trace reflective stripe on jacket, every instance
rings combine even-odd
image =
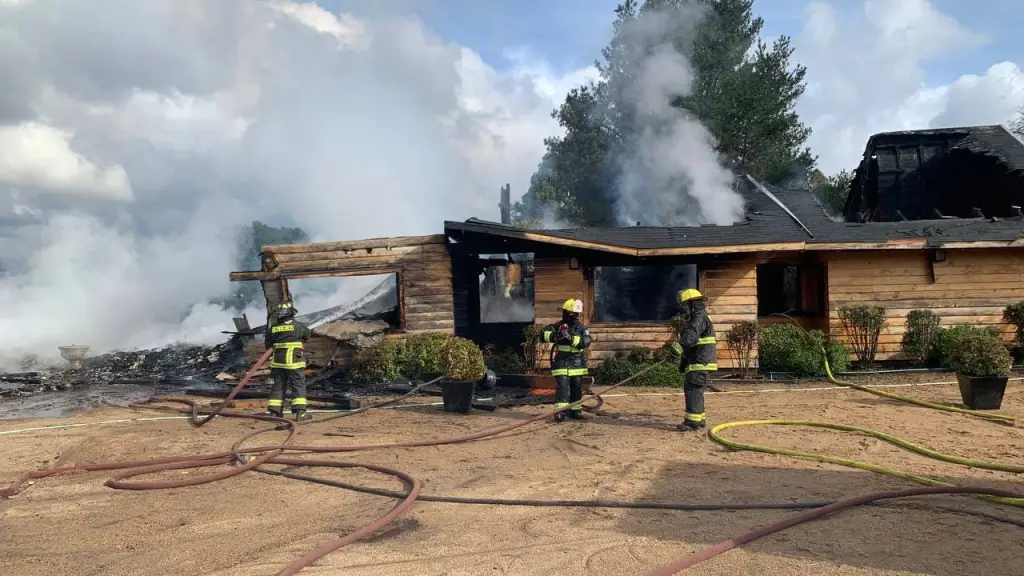
[[[678,335],[678,341],[684,350],[680,363],[680,372],[707,371],[717,371],[717,345],[713,323],[703,307],[697,307],[687,324],[682,327]]]
[[[554,347],[555,355],[552,361],[551,372],[552,376],[583,376],[588,374],[586,358],[584,350],[591,345],[592,340],[588,330],[582,323],[578,322],[568,324],[572,342],[567,344],[556,343]],[[541,340],[546,343],[552,343],[556,341],[562,321],[548,326],[541,332]]]
[[[265,337],[266,348],[275,348],[270,364],[270,368],[293,370],[305,369],[306,365],[304,355],[304,342],[312,336],[312,332],[304,324],[290,320],[286,321],[268,328]]]

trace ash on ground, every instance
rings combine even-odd
[[[80,369],[34,365],[32,360],[26,361],[25,371],[0,374],[0,397],[23,397],[45,392],[54,392],[98,385],[121,385],[146,384],[170,389],[201,384],[216,384],[216,374],[246,369],[242,353],[242,346],[238,339],[233,338],[226,342],[212,347],[191,345],[173,345],[157,349],[134,351],[119,351],[84,359]]]

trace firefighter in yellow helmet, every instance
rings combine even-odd
[[[284,398],[290,389],[291,392],[291,410],[295,415],[296,421],[310,420],[311,416],[306,412],[307,406],[305,374],[304,342],[312,337],[312,331],[304,324],[295,320],[296,311],[293,303],[289,300],[284,300],[277,308],[273,324],[268,324],[265,336],[265,347],[274,349],[270,364],[271,373],[273,384],[268,402],[268,410],[272,416],[283,417]]]
[[[554,344],[554,357],[551,364],[551,374],[556,378],[556,408],[561,408],[582,399],[581,377],[587,375],[588,371],[584,350],[590,346],[592,340],[588,330],[580,320],[583,309],[583,301],[576,299],[567,299],[561,307],[562,317],[560,322],[545,327],[541,334],[542,341]],[[570,419],[583,420],[582,406],[574,406],[566,412],[561,412],[554,416],[556,422],[563,422],[567,412]]]
[[[705,429],[704,390],[710,385],[711,373],[717,370],[717,352],[714,326],[706,310],[705,298],[697,289],[687,289],[678,292],[676,300],[679,308],[681,321],[677,339],[672,346],[676,354],[680,356],[680,371],[684,374],[685,420],[677,427],[683,431]]]

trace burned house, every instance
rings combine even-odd
[[[748,178],[740,188],[747,205],[743,220],[730,226],[599,228],[528,230],[489,221],[444,222],[444,235],[302,245],[265,247],[262,271],[232,273],[232,280],[262,280],[269,305],[288,293],[288,280],[308,277],[390,273],[396,277],[397,311],[385,337],[401,338],[410,333],[439,330],[505,348],[519,343],[523,326],[557,320],[560,305],[566,298],[583,298],[584,316],[595,339],[590,354],[593,364],[635,347],[660,347],[671,339],[675,291],[692,286],[706,294],[719,337],[719,365],[735,368],[738,358],[727,349],[724,335],[737,321],[750,320],[764,324],[783,321],[777,314],[785,313],[806,326],[845,340],[837,309],[852,304],[881,304],[887,308],[888,321],[880,339],[878,360],[898,359],[906,314],[913,309],[929,309],[941,317],[942,325],[963,324],[998,327],[1009,338],[1013,331],[1002,323],[1002,308],[1024,299],[1024,220],[1018,207],[1024,194],[1024,145],[999,126],[877,135],[871,138],[849,194],[845,221],[832,220],[809,191],[775,189]],[[527,313],[481,315],[485,307],[521,306],[528,301]],[[487,269],[503,267],[506,290],[498,291]]]

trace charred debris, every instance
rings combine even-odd
[[[245,350],[256,346],[262,354],[264,325],[250,328],[247,317],[234,318],[236,331],[226,332],[226,342],[212,346],[180,344],[145,350],[117,351],[83,359],[79,369],[42,363],[35,357],[26,358],[17,372],[0,373],[0,397],[24,397],[45,392],[57,392],[97,385],[155,385],[163,389],[184,392],[191,387],[217,389],[236,382],[252,364]],[[396,285],[385,282],[355,302],[304,315],[298,319],[313,326],[316,334],[357,349],[375,344],[389,329],[388,317],[395,311]],[[332,360],[322,365],[311,365],[309,371],[311,387],[322,389],[343,379],[343,368]]]

